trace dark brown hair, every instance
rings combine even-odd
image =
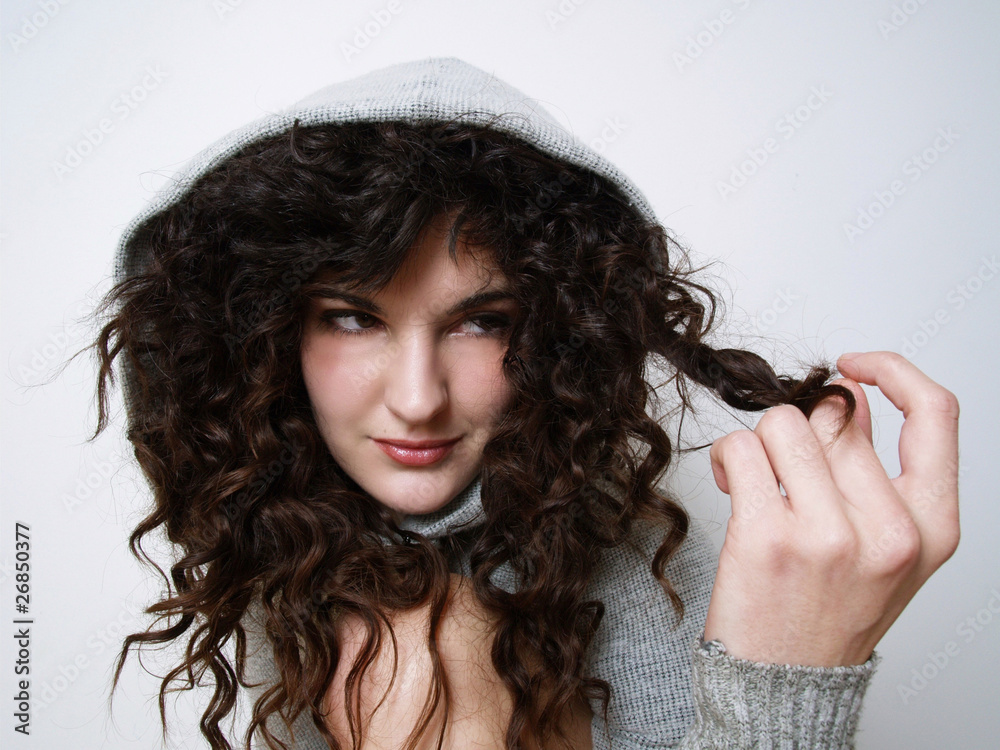
[[[148,608],[158,622],[123,642],[115,683],[131,648],[185,639],[185,657],[162,681],[159,710],[165,726],[165,694],[209,680],[214,689],[200,729],[213,748],[232,747],[220,725],[234,709],[240,686],[247,686],[245,616],[258,605],[280,679],[257,700],[245,743],[259,730],[270,747],[284,746],[268,727],[307,714],[332,747],[338,746],[322,720],[322,698],[338,664],[337,617],[350,612],[368,625],[368,640],[349,676],[348,693],[379,650],[379,626],[390,612],[430,602],[436,623],[448,591],[448,551],[423,538],[406,545],[390,515],[337,466],[317,430],[301,375],[298,352],[311,279],[328,272],[368,293],[391,281],[422,229],[442,214],[454,218],[449,238],[489,249],[520,303],[503,366],[515,395],[511,408],[482,454],[482,500],[487,520],[470,543],[473,593],[499,619],[491,659],[515,700],[506,746],[551,745],[556,716],[579,697],[600,700],[606,716],[610,685],[583,673],[584,654],[602,620],[603,605],[584,596],[603,549],[624,543],[636,518],[657,522],[665,534],[651,567],[681,617],[683,604],[662,572],[689,530],[686,511],[656,487],[676,448],[646,406],[655,396],[647,372],[656,361],[672,375],[681,411],[689,406],[688,383],[703,387],[737,410],[757,411],[788,402],[809,413],[821,399],[837,394],[847,402],[846,426],[855,406],[849,390],[827,383],[833,371],[825,364],[813,366],[803,378],[779,376],[761,356],[739,349],[714,349],[705,341],[716,320],[717,298],[697,277],[683,248],[659,225],[645,220],[607,179],[549,157],[524,142],[489,128],[448,122],[413,124],[390,122],[299,127],[252,144],[202,176],[180,200],[142,223],[131,242],[140,262],[107,295],[100,310],[107,318],[95,345],[99,358],[97,435],[107,426],[109,389],[118,370],[124,377],[129,441],[153,492],[154,506],[129,539],[133,553],[155,565],[141,550],[144,537],[161,530],[177,549],[163,599]],[[513,594],[494,585],[490,575],[507,562],[521,582]],[[436,685],[423,714],[426,720],[448,692],[435,658]]]

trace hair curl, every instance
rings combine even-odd
[[[453,217],[449,249],[454,257],[456,239],[489,249],[521,305],[502,366],[514,393],[512,406],[482,454],[482,497],[486,520],[470,546],[476,599],[499,618],[491,658],[515,700],[505,740],[509,749],[549,740],[562,709],[579,698],[600,700],[606,717],[610,685],[583,673],[584,654],[602,619],[603,604],[584,597],[602,550],[624,542],[636,518],[662,523],[665,535],[650,567],[681,617],[684,607],[663,570],[686,536],[689,520],[683,507],[654,486],[669,466],[674,447],[661,425],[647,413],[651,356],[669,365],[682,409],[690,406],[685,380],[706,388],[738,410],[757,411],[788,402],[808,414],[824,398],[836,395],[847,401],[846,426],[855,405],[849,390],[829,383],[831,367],[817,364],[802,379],[780,376],[758,355],[738,349],[714,349],[705,341],[716,319],[717,298],[694,278],[685,250],[659,225],[645,221],[610,182],[496,130],[452,122],[414,124],[389,122],[299,127],[249,145],[201,177],[179,201],[143,222],[132,239],[142,261],[106,295],[99,310],[108,317],[94,345],[99,358],[97,435],[105,429],[117,358],[124,376],[129,441],[153,491],[154,506],[130,536],[132,554],[156,565],[142,550],[142,539],[161,529],[178,550],[163,599],[149,607],[157,622],[125,639],[117,665],[115,684],[131,649],[186,638],[184,659],[161,680],[160,713],[165,727],[165,694],[174,689],[192,689],[208,671],[214,691],[199,726],[212,748],[232,748],[221,726],[247,682],[245,616],[259,603],[280,679],[256,701],[245,743],[259,730],[270,747],[285,747],[267,720],[291,723],[305,712],[332,747],[340,747],[323,722],[322,698],[338,664],[337,617],[350,612],[368,625],[368,639],[348,678],[349,693],[376,655],[388,613],[430,602],[435,624],[446,602],[450,553],[418,535],[414,544],[385,544],[401,536],[391,516],[338,467],[318,432],[302,377],[298,352],[311,279],[330,272],[367,293],[384,287],[400,268],[421,230],[439,215]],[[523,584],[512,594],[493,585],[490,574],[508,562]],[[435,686],[423,712],[426,721],[448,689],[435,657]]]

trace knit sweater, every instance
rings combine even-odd
[[[685,614],[679,625],[668,599],[650,570],[651,557],[663,539],[663,530],[646,522],[635,522],[630,543],[605,551],[588,589],[587,598],[604,602],[604,616],[587,652],[586,675],[606,680],[612,689],[606,724],[595,701],[591,729],[594,750],[623,750],[737,748],[834,750],[851,747],[865,691],[880,658],[875,652],[862,666],[812,667],[757,663],[730,657],[716,641],[704,644],[700,637],[707,612],[716,567],[713,549],[705,534],[695,527],[666,567],[666,575],[685,605]],[[430,514],[406,517],[399,527],[434,540],[482,524],[481,480],[477,478],[442,509]],[[251,692],[257,695],[276,679],[272,655],[255,619],[248,618],[249,676],[263,684]],[[323,750],[326,746],[307,716],[294,725],[296,750]],[[462,558],[452,561],[453,572],[471,575],[467,553],[474,534],[462,533]],[[503,566],[494,573],[493,582],[510,592],[516,584],[509,567]]]

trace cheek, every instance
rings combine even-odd
[[[503,373],[502,360],[506,349],[496,352],[484,353],[483,356],[467,358],[457,370],[453,391],[468,412],[482,418],[495,418],[505,410],[513,395],[510,385]]]
[[[301,362],[303,378],[311,403],[319,421],[330,424],[339,421],[334,417],[349,417],[352,405],[359,405],[365,401],[364,396],[372,380],[367,360],[357,356],[344,356],[335,342],[326,337],[315,342],[304,339],[301,354]]]

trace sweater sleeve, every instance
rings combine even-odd
[[[684,617],[677,623],[665,595],[649,571],[649,559],[663,537],[660,529],[638,526],[635,549],[617,548],[602,564],[592,594],[605,602],[605,617],[591,650],[589,674],[606,680],[612,688],[606,722],[597,703],[593,704],[592,734],[593,750],[703,750],[723,748],[822,750],[852,748],[864,693],[880,658],[876,653],[863,665],[844,667],[812,667],[760,663],[732,658],[718,642],[703,643],[701,637],[716,568],[716,554],[706,535],[695,527],[665,569],[667,576],[684,603]]]
[[[719,748],[810,748],[836,750],[851,748],[866,688],[880,659],[876,652],[864,664],[855,666],[815,667],[759,663],[730,657],[716,640],[706,643],[700,641],[694,648],[692,684],[696,719],[678,747],[686,749]]]

